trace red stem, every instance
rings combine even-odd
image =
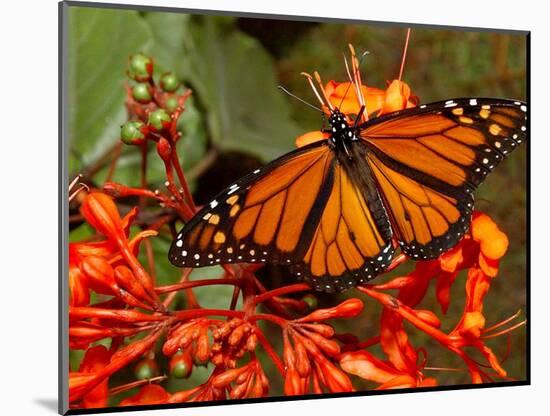
[[[173,146],[171,155],[172,159],[172,163],[174,166],[180,183],[183,189],[186,201],[193,212],[196,212],[196,207],[182,168],[181,167],[177,153],[175,141]]]
[[[283,328],[287,327],[288,323],[288,321],[287,320],[275,315],[271,314],[256,314],[248,318],[250,321],[254,321],[263,320],[272,322]]]
[[[257,336],[260,343],[275,365],[279,372],[280,372],[281,376],[285,377],[286,373],[284,366],[281,360],[274,350],[269,342],[264,335],[262,331],[257,328],[256,327],[255,332]]]
[[[220,278],[218,279],[207,279],[188,281],[183,282],[171,285],[161,286],[155,288],[155,290],[158,294],[162,294],[196,287],[206,286],[213,285],[234,285],[238,286],[243,280],[239,278]]]
[[[178,311],[173,314],[175,320],[180,320],[193,319],[206,316],[223,316],[228,317],[241,318],[244,316],[244,312],[240,311],[236,311],[217,309],[189,309]]]
[[[255,296],[254,304],[264,303],[265,301],[274,297],[285,295],[290,293],[311,290],[310,286],[306,284],[301,283],[299,284],[295,284],[275,289]]]

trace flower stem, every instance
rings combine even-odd
[[[275,289],[255,296],[254,304],[262,303],[269,299],[291,293],[303,291],[311,290],[311,288],[308,284],[295,284]]]

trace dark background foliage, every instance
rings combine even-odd
[[[313,101],[313,96],[300,72],[318,70],[325,80],[345,81],[343,54],[351,42],[359,52],[371,51],[362,64],[363,78],[371,86],[382,88],[398,75],[406,27],[236,18],[82,8],[71,8],[69,18],[69,166],[71,174],[84,173],[92,184],[100,185],[106,176],[109,156],[119,139],[119,126],[125,121],[124,88],[126,62],[130,53],[143,52],[155,58],[159,71],[173,70],[194,93],[180,122],[183,138],[179,144],[185,170],[199,203],[203,203],[230,182],[277,156],[293,149],[296,135],[321,127],[320,115],[277,90],[279,83],[306,100]],[[403,79],[423,103],[457,97],[489,96],[526,99],[526,40],[524,36],[497,33],[413,28]],[[477,207],[492,216],[510,238],[510,248],[485,303],[488,325],[500,321],[526,305],[526,149],[524,145],[506,160],[477,191]],[[512,333],[510,343],[511,353],[505,365],[511,377],[524,380],[526,372],[526,349],[525,328]],[[139,186],[139,151],[125,146],[113,180],[129,185]],[[339,330],[352,333],[363,339],[375,334],[379,318],[369,301],[362,317],[341,325]],[[167,262],[168,238],[153,239],[159,284],[177,281],[180,272]],[[431,367],[461,366],[454,357],[434,345],[421,333],[411,331],[413,345],[426,347]],[[204,306],[227,308],[231,297],[231,288],[209,287],[196,291]],[[451,306],[443,323],[443,330],[451,329],[460,315],[464,296],[463,280],[459,277],[453,288]],[[160,188],[165,180],[161,161],[152,154],[147,169],[151,186]],[[288,282],[288,274],[282,269],[268,268],[261,273],[267,286],[275,286]],[[468,383],[467,372],[446,372],[436,375],[442,384]],[[178,389],[195,385],[206,376],[207,371],[195,370],[190,381],[169,380],[169,388]],[[344,298],[359,295],[351,290],[341,295],[318,295],[320,305],[333,305]],[[69,237],[74,241],[90,236],[92,230],[76,221]],[[221,271],[215,267],[195,270],[194,276],[217,276]],[[492,345],[501,356],[507,352],[506,338],[497,338]],[[421,307],[439,311],[431,290]],[[82,353],[72,351],[71,368],[77,369]],[[379,281],[404,273],[410,269],[406,264]],[[132,374],[121,373],[113,383],[132,380]],[[272,395],[281,391],[275,380]]]

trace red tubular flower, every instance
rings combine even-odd
[[[150,384],[144,386],[134,395],[125,399],[120,402],[119,406],[132,406],[145,405],[162,404],[167,403],[171,395],[162,387],[158,385],[154,384]]]
[[[164,327],[161,326],[152,331],[144,338],[133,342],[115,352],[111,357],[109,362],[97,368],[94,367],[94,372],[89,375],[85,374],[84,376],[80,373],[74,375],[73,383],[69,382],[69,399],[70,403],[80,401],[90,391],[103,382],[114,373],[140,357],[151,348],[163,332]]]
[[[245,353],[252,352],[256,349],[257,343],[256,327],[250,323],[240,318],[235,318],[223,324],[213,332],[214,342],[212,346],[212,351],[211,360],[214,365],[223,365],[229,368],[234,368],[236,365],[236,360],[243,357]]]
[[[210,357],[211,349],[208,330],[216,328],[220,325],[220,321],[202,318],[194,319],[187,322],[179,324],[171,329],[163,346],[163,353],[167,356],[172,356],[180,350],[189,350],[196,362],[202,363],[206,363]]]
[[[363,309],[363,304],[359,299],[351,298],[332,308],[319,309],[303,317],[290,322],[283,330],[283,358],[286,369],[284,390],[286,395],[302,395],[311,391],[315,393],[330,392],[346,392],[353,391],[353,387],[348,376],[334,364],[341,352],[340,346],[333,338],[335,334],[331,326],[320,322],[328,319],[356,317]]]
[[[77,386],[86,382],[93,378],[93,374],[99,371],[109,363],[111,354],[104,346],[99,345],[89,349],[86,353],[77,373],[70,373],[69,384],[73,392]],[[84,408],[99,408],[107,406],[108,396],[108,378],[105,378],[92,389],[82,396],[82,404]]]
[[[419,364],[418,353],[411,344],[405,331],[401,317],[390,309],[384,308],[382,313],[380,343],[384,352],[389,359],[385,361],[381,360],[364,350],[345,353],[340,356],[340,365],[346,372],[380,384],[376,389],[385,389],[429,386],[436,385],[436,380],[432,378],[425,378],[422,372],[423,364]],[[432,314],[422,312],[416,316],[428,315],[434,323]]]
[[[326,309],[319,309],[306,316],[296,320],[296,322],[314,322],[337,318],[348,318],[357,316],[362,311],[364,306],[362,301],[356,298],[352,298],[345,301],[335,307]]]
[[[229,394],[231,398],[242,398],[263,397],[269,392],[269,382],[259,362],[255,358],[246,365],[242,367],[228,370],[214,377],[210,384],[219,389],[229,388],[230,392]]]
[[[121,297],[126,303],[134,306],[150,308],[143,303],[159,307],[160,303],[151,283],[151,279],[136,259],[137,248],[143,239],[150,236],[157,235],[155,231],[148,230],[139,233],[132,240],[128,240],[129,227],[137,214],[137,209],[133,209],[122,219],[111,197],[99,192],[91,192],[85,197],[81,209],[82,214],[90,225],[108,238],[104,241],[82,244],[70,244],[69,251],[70,264],[69,268],[71,301],[72,306],[82,306],[88,304],[89,300],[88,288],[99,293]],[[126,264],[131,268],[123,270],[117,269],[117,273],[113,273],[113,265],[121,262]],[[119,287],[118,282],[123,283],[124,291]]]
[[[347,372],[379,384],[378,389],[386,389],[407,388],[431,386],[437,385],[435,378],[424,378],[422,374],[412,375],[398,369],[390,363],[379,359],[369,352],[361,349],[360,351],[350,352],[343,354],[340,363],[343,369]]]

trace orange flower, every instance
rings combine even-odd
[[[324,93],[331,105],[337,108],[351,120],[351,115],[357,115],[360,111],[363,102],[369,117],[374,117],[395,111],[415,107],[418,102],[417,96],[412,95],[410,87],[403,81],[395,80],[390,83],[386,90],[361,85],[358,89],[353,83],[347,82],[339,83],[331,79],[324,87]],[[295,143],[297,147],[302,147],[306,145],[321,140],[326,139],[331,135],[321,131],[310,131],[296,138]],[[328,114],[329,112],[327,107],[323,104],[323,110]],[[361,99],[356,94],[360,89]]]
[[[339,83],[331,79],[325,86],[325,92],[331,104],[345,114],[349,116],[358,114],[361,108],[361,104],[353,83],[345,82]],[[373,114],[378,111],[383,107],[385,99],[385,91],[381,89],[361,85],[361,92],[366,106],[366,110],[369,115]]]
[[[502,258],[506,252],[508,247],[508,237],[498,227],[494,221],[488,216],[480,212],[474,212],[472,221],[471,230],[472,238],[479,244],[480,250],[478,260],[479,266],[487,276],[494,277],[498,274],[498,265],[500,258]]]
[[[414,107],[418,104],[418,97],[412,95],[410,87],[405,82],[398,80],[393,80],[388,86],[385,92],[378,116],[388,113]]]

